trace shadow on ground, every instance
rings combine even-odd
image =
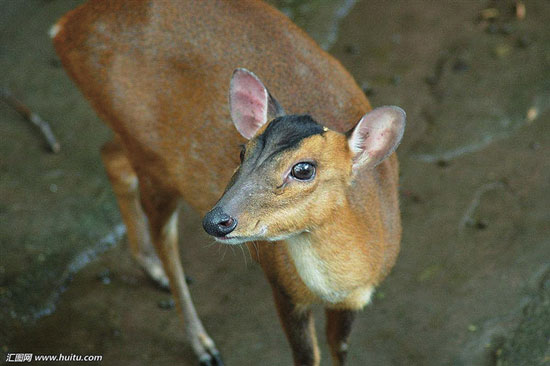
[[[336,38],[336,19],[300,2],[284,1],[278,3],[328,46],[336,39],[330,50],[352,73],[375,105],[398,104],[408,112],[408,129],[399,153],[401,161],[401,197],[404,232],[402,251],[394,270],[375,295],[373,304],[360,313],[352,338],[349,365],[550,365],[550,194],[550,36],[548,3],[544,0],[527,1],[525,20],[516,18],[513,1],[432,2],[403,0],[390,2],[360,1],[343,20]],[[81,2],[74,0],[0,1],[0,86],[7,87],[50,122],[63,146],[59,155],[47,154],[38,134],[5,105],[0,103],[0,346],[3,352],[32,352],[36,354],[101,354],[105,365],[196,364],[175,311],[170,309],[169,294],[156,289],[129,259],[116,205],[99,159],[99,147],[110,135],[65,75],[46,36],[48,28],[58,17]],[[260,270],[241,249],[213,246],[200,227],[200,217],[184,207],[181,240],[183,264],[193,280],[191,288],[200,315],[229,365],[290,365],[290,353],[277,320],[268,287]],[[330,9],[320,0],[320,8],[334,14],[351,4],[345,1]],[[322,317],[318,316],[320,341],[324,343]],[[323,344],[324,364],[328,364],[328,353]]]

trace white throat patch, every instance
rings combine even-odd
[[[286,239],[286,243],[299,275],[309,289],[315,294],[325,301],[332,303],[337,303],[342,301],[348,296],[348,291],[337,290],[331,280],[329,270],[326,264],[318,255],[310,240],[309,234],[305,233]]]

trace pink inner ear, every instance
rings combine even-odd
[[[264,86],[254,74],[239,68],[235,72],[231,81],[230,94],[230,100],[231,116],[237,129],[246,139],[251,139],[267,120],[268,98],[268,93]]]
[[[375,109],[364,116],[359,122],[353,132],[348,142],[351,150],[354,154],[354,166],[359,166],[364,165],[371,166],[375,166],[388,156],[395,151],[401,140],[405,126],[406,114],[401,108],[392,106],[387,106]]]

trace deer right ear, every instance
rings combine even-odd
[[[284,111],[276,100],[272,97],[267,89],[255,74],[243,68],[239,68],[234,71],[231,81],[230,88],[230,107],[231,117],[236,128],[245,139],[251,139],[265,123],[274,118],[284,115]]]
[[[394,106],[386,106],[374,109],[362,117],[350,134],[348,138],[348,144],[353,156],[353,170],[364,168],[369,169],[373,168],[395,151],[401,140],[404,132],[406,121],[406,114],[401,108]]]

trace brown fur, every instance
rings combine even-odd
[[[104,157],[121,209],[127,226],[136,226],[135,237],[143,230],[145,213],[149,222],[150,236],[164,265],[181,312],[192,317],[192,331],[199,335],[191,340],[199,357],[216,352],[192,308],[179,262],[174,256],[176,235],[171,223],[180,199],[184,199],[201,214],[206,213],[220,197],[239,162],[239,145],[245,142],[231,123],[227,101],[230,76],[235,68],[244,67],[255,71],[288,113],[307,113],[334,131],[348,131],[370,107],[367,99],[346,70],[283,15],[264,3],[249,0],[171,1],[146,1],[115,2],[108,0],[93,0],[63,16],[53,42],[65,68],[101,117],[118,135],[117,143],[104,151]],[[269,223],[274,235],[308,227],[310,239],[318,256],[330,269],[331,281],[350,295],[340,302],[325,304],[331,308],[356,310],[366,304],[354,291],[377,285],[393,266],[399,248],[400,226],[397,195],[398,169],[395,154],[370,171],[363,172],[352,180],[344,135],[330,132],[305,139],[298,150],[288,152],[281,161],[280,170],[287,167],[283,163],[309,156],[318,160],[319,175],[313,186],[289,186],[264,205],[265,210],[245,213],[239,230],[253,230],[253,215]],[[272,284],[283,290],[293,307],[304,308],[314,303],[325,303],[305,285],[295,267],[285,242],[248,244]],[[138,176],[139,194],[128,183]],[[125,169],[119,174],[110,166],[121,166]],[[140,199],[143,211],[134,208]],[[124,202],[125,193],[132,200]],[[319,363],[316,355],[311,364]]]
[[[276,237],[307,230],[319,257],[330,269],[331,281],[344,292],[378,285],[393,265],[398,251],[400,232],[397,197],[395,189],[379,187],[377,182],[387,182],[388,164],[392,170],[396,168],[396,160],[392,158],[375,170],[356,178],[351,173],[351,156],[345,136],[339,133],[329,131],[322,135],[316,135],[303,140],[298,149],[284,153],[276,159],[281,164],[271,172],[274,177],[281,177],[284,171],[299,161],[312,160],[317,163],[317,176],[311,183],[293,182],[274,195],[263,197],[260,203],[246,201],[239,213],[239,226],[234,234],[240,236],[254,236],[258,219],[269,228],[265,236]],[[249,245],[252,253],[256,255],[265,272],[284,287],[295,303],[305,307],[315,303],[325,303],[307,288],[294,268],[286,245],[268,245],[269,251],[260,244],[258,252]],[[351,296],[348,300],[330,305],[337,308],[357,310],[366,304]],[[253,139],[249,144],[253,148]]]

